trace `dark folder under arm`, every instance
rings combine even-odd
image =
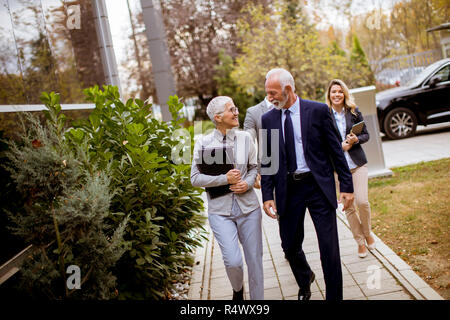
[[[234,168],[232,153],[232,149],[224,147],[222,148],[205,148],[199,151],[201,153],[199,158],[199,162],[197,165],[198,170],[203,174],[211,176],[218,176],[222,174],[225,174],[229,171]],[[231,192],[229,183],[225,185],[216,187],[210,187],[204,188],[209,195],[211,199],[217,198],[227,194]]]
[[[221,148],[205,148],[199,151],[200,153],[199,158],[199,162],[197,166],[199,170],[202,174],[214,176],[225,174],[230,170],[234,169],[234,165],[232,161],[231,153],[232,149],[230,148],[223,147]],[[206,187],[205,189],[208,193],[212,199],[219,197],[232,192],[229,188],[230,184],[214,187]]]

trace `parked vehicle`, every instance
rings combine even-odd
[[[406,83],[419,74],[424,70],[424,67],[408,67],[410,68],[398,69],[388,68],[384,69],[376,74],[375,75],[376,80],[379,84],[384,85],[388,85],[392,86],[395,85],[399,86]]]
[[[425,125],[450,121],[450,58],[437,61],[426,68],[418,75],[403,86],[386,90],[376,94],[377,113],[379,121],[380,130],[392,139],[398,139],[410,137],[415,134],[417,125]]]

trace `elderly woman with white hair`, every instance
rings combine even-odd
[[[212,133],[203,136],[197,140],[194,149],[194,156],[191,169],[191,182],[194,187],[205,187],[207,192],[208,208],[208,218],[211,229],[221,250],[227,274],[233,289],[233,300],[243,300],[244,295],[243,278],[243,261],[239,241],[242,245],[248,269],[249,291],[251,300],[264,300],[263,270],[262,261],[262,234],[261,223],[262,215],[259,202],[253,187],[257,174],[257,158],[256,149],[251,135],[247,132],[239,130],[238,111],[231,98],[224,96],[219,96],[211,100],[207,107],[207,114],[216,126]],[[208,156],[215,157],[213,161],[207,160],[205,155],[208,150],[230,150],[225,154],[226,159],[210,152]]]

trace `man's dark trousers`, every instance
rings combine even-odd
[[[282,242],[282,247],[290,264],[293,273],[300,288],[307,286],[312,272],[302,249],[302,245],[304,237],[304,218],[307,207],[315,227],[318,240],[322,266],[326,288],[326,300],[342,300],[343,296],[342,289],[342,274],[336,220],[336,210],[330,204],[316,182],[313,176],[310,175],[299,181],[294,180],[289,177],[287,181],[287,193],[286,210],[283,215],[279,217],[280,235]]]
[[[337,235],[336,216],[337,201],[333,171],[338,173],[341,192],[353,193],[352,177],[340,143],[336,135],[328,106],[317,102],[300,99],[300,124],[293,122],[295,126],[300,125],[303,151],[306,163],[312,174],[308,179],[300,182],[295,182],[295,186],[290,186],[287,169],[287,158],[282,134],[278,135],[278,154],[278,169],[276,173],[264,173],[262,169],[277,163],[276,158],[263,165],[261,169],[261,181],[263,202],[274,200],[273,190],[275,193],[276,206],[280,219],[280,233],[283,249],[290,252],[292,262],[294,266],[294,273],[301,289],[304,282],[309,280],[303,276],[311,270],[305,262],[304,253],[300,251],[304,234],[302,225],[306,208],[308,208],[315,226],[319,245],[327,292],[326,299],[342,300],[342,277],[339,253],[339,244]],[[282,110],[273,109],[262,116],[262,128],[267,130],[267,146],[262,155],[272,156],[272,132],[282,132]]]

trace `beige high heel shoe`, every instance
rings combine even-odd
[[[358,256],[361,258],[365,258],[367,255],[367,250],[365,245],[359,246],[358,244]],[[362,248],[364,248],[364,252],[360,252],[361,247]]]
[[[375,240],[373,236],[372,235],[371,233],[370,238],[372,238],[373,242],[373,243],[369,245],[369,242],[368,244],[367,240],[366,238],[367,248],[370,250],[374,250],[376,247]]]

